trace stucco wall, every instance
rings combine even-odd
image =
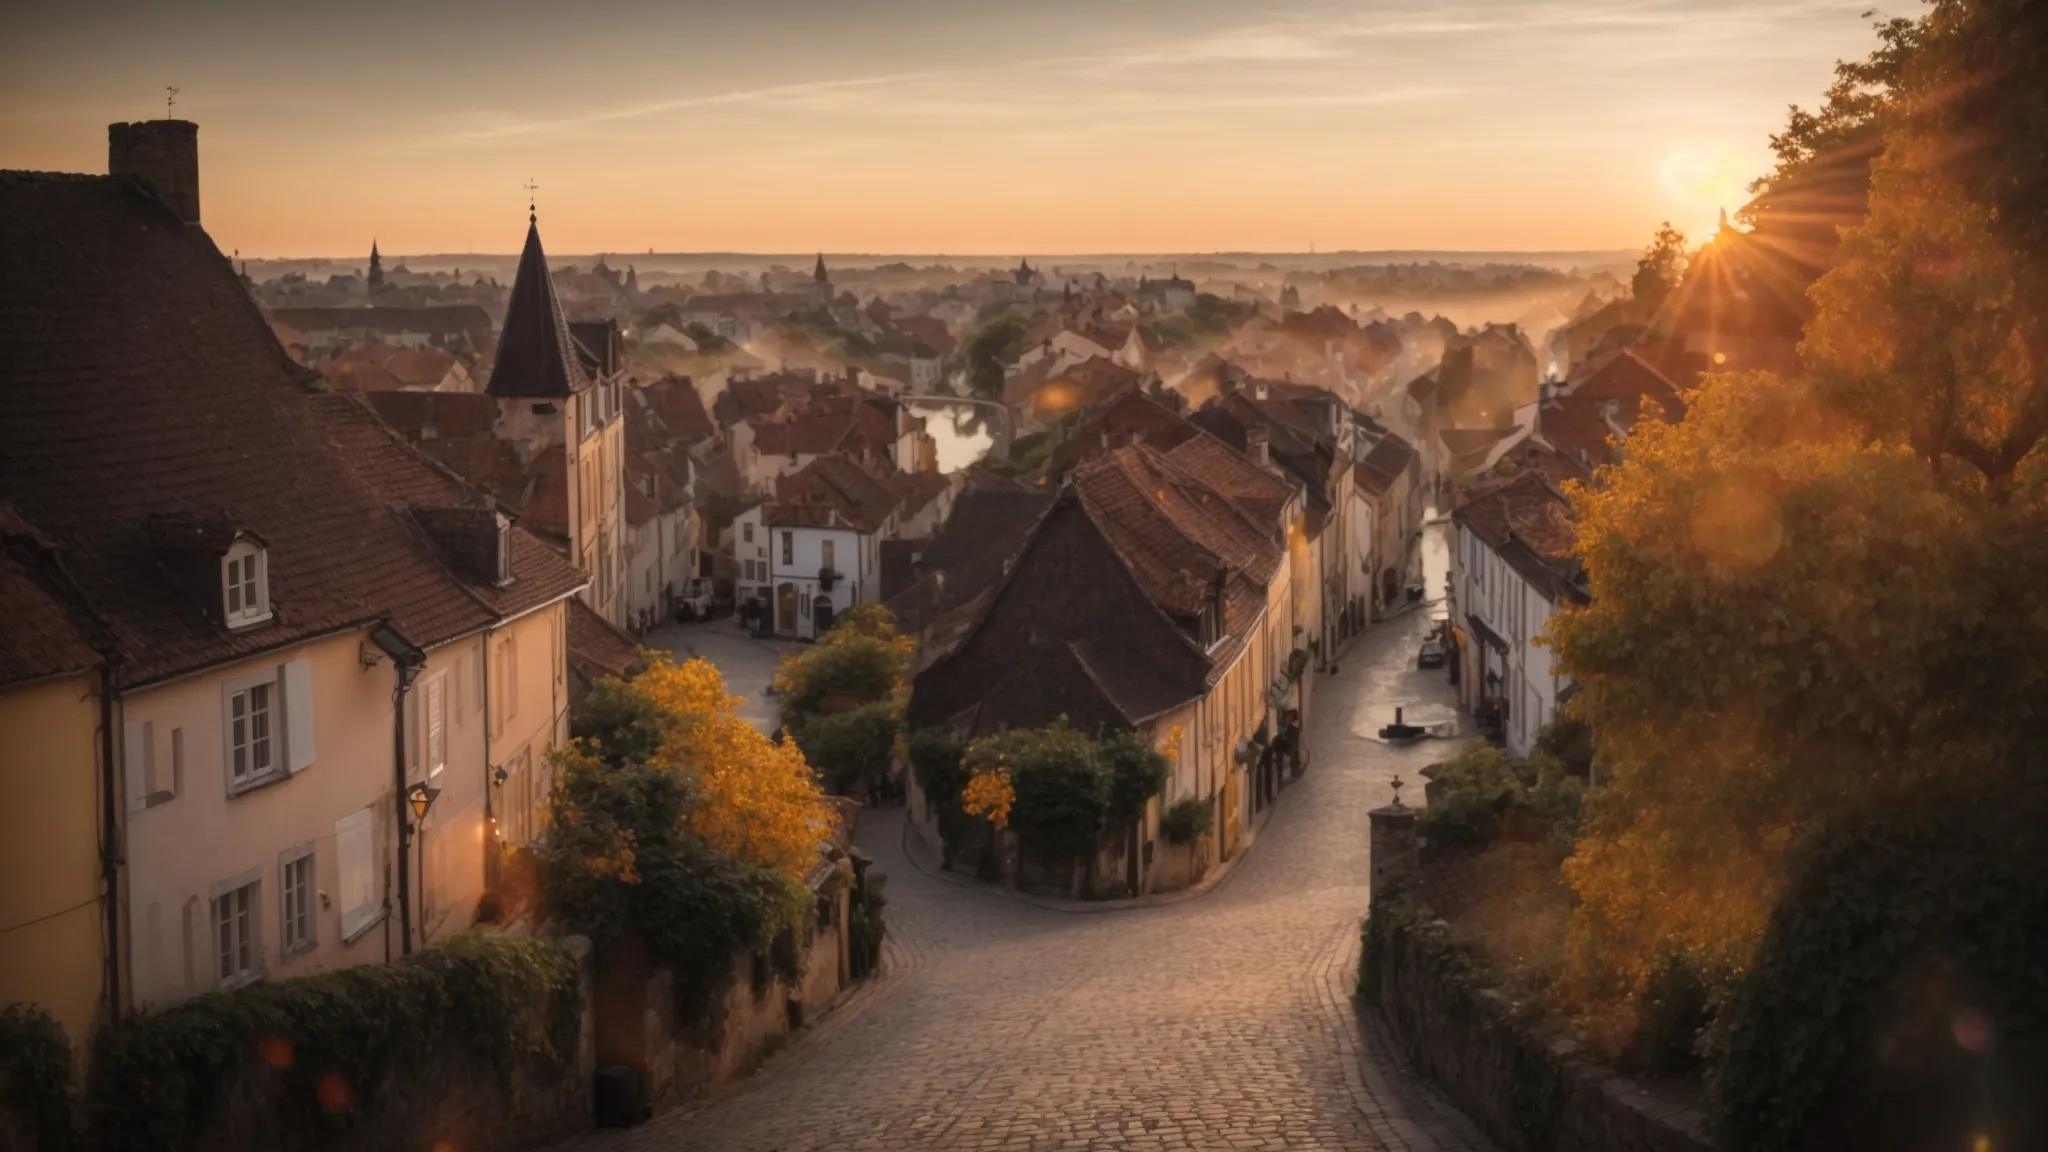
[[[99,900],[98,701],[95,677],[78,676],[0,691],[0,783],[7,800],[0,808],[0,929],[10,929],[0,940],[0,1004],[22,1001],[42,1005],[65,1029],[76,1051],[83,1047],[97,1016],[101,986],[103,906]]]
[[[394,818],[392,668],[389,659],[365,668],[357,655],[368,634],[351,632],[124,696],[120,723],[150,722],[158,765],[172,764],[174,733],[181,733],[185,765],[176,797],[128,816],[126,905],[133,996],[142,1005],[167,1003],[215,987],[210,902],[214,886],[248,874],[259,880],[261,967],[269,976],[292,976],[385,957],[384,934],[373,927],[351,942],[342,941],[335,822],[370,807],[384,864]],[[269,673],[298,658],[310,662],[316,759],[308,768],[230,797],[224,706],[225,686],[243,677]],[[314,908],[315,946],[288,958],[280,944],[280,854],[307,843],[313,846],[316,888],[323,895]]]

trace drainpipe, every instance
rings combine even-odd
[[[103,653],[99,673],[102,824],[101,841],[101,878],[104,889],[103,908],[105,940],[103,977],[110,1020],[121,1016],[121,1003],[119,867],[123,855],[120,845],[119,809],[123,793],[118,784],[115,768],[116,745],[113,737],[115,684],[118,655],[110,650]]]
[[[372,635],[373,642],[394,659],[394,763],[394,809],[397,821],[397,881],[402,955],[409,955],[413,951],[411,908],[411,881],[408,849],[412,836],[407,796],[405,703],[410,690],[426,661],[425,653],[386,625],[377,628]]]

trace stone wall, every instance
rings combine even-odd
[[[831,923],[814,925],[807,968],[796,983],[768,976],[762,962],[743,952],[734,957],[730,974],[698,1021],[685,1022],[678,1013],[675,975],[672,970],[647,964],[642,949],[627,939],[597,979],[593,1005],[596,1068],[626,1066],[642,1071],[649,1105],[658,1111],[745,1075],[778,1038],[803,1024],[811,1013],[830,1004],[841,992],[847,967],[849,895],[843,888],[831,893]]]
[[[1704,1111],[1651,1086],[1623,1076],[1587,1057],[1560,1027],[1526,1019],[1491,982],[1481,960],[1451,939],[1447,925],[1413,896],[1381,890],[1367,922],[1359,988],[1361,1007],[1377,1013],[1407,1058],[1491,1136],[1513,1152],[1710,1152]]]

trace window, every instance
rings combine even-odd
[[[274,753],[272,702],[274,686],[268,682],[252,685],[229,696],[230,726],[229,737],[231,781],[237,784],[250,782],[275,770]]]
[[[782,531],[781,536],[781,564],[788,565],[793,565],[793,533],[789,531]]]
[[[743,539],[745,543],[753,543],[755,539],[754,530],[754,525],[750,522],[742,524]]]
[[[293,956],[315,945],[314,897],[316,892],[313,847],[310,843],[286,851],[281,858],[280,876],[282,949],[284,955]]]
[[[365,807],[335,823],[335,849],[339,883],[340,924],[343,943],[354,940],[382,917],[382,909],[377,896],[377,855],[374,841],[375,808]]]
[[[310,660],[297,660],[271,671],[231,680],[224,687],[224,743],[228,792],[232,794],[287,773],[294,773],[311,766],[315,759]],[[182,741],[174,733],[174,775],[182,758]]]
[[[821,542],[821,554],[822,560],[821,567],[825,569],[834,569],[835,553],[835,541],[828,538]]]
[[[259,978],[261,957],[258,928],[260,881],[250,876],[216,886],[212,899],[212,915],[216,981],[220,988],[238,987]]]
[[[224,621],[231,628],[267,621],[271,615],[268,599],[266,554],[263,548],[249,540],[240,540],[230,547],[223,561]]]

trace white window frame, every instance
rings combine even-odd
[[[214,985],[224,990],[242,987],[263,978],[264,968],[261,910],[260,869],[253,869],[234,878],[214,885],[209,898],[209,938]],[[224,971],[224,966],[231,961],[238,962],[232,971]],[[229,933],[224,943],[224,929]]]
[[[367,806],[337,821],[334,826],[340,907],[340,928],[342,944],[353,942],[383,919],[385,910],[379,897],[378,874],[382,857],[379,852],[375,806]]]
[[[319,890],[314,843],[307,842],[285,850],[279,857],[280,935],[281,955],[292,958],[317,947],[318,921],[315,905]],[[295,892],[295,875],[303,881]]]
[[[223,765],[228,794],[234,795],[285,776],[286,751],[282,720],[284,711],[279,679],[273,668],[227,681],[223,691]],[[245,718],[250,723],[246,742],[252,755],[247,771],[239,775],[235,771],[237,744],[235,726],[235,700],[245,695],[250,699]],[[256,692],[263,692],[267,760],[260,768],[252,762],[255,745],[254,725]]]
[[[272,616],[268,586],[267,550],[253,541],[239,540],[230,546],[221,561],[221,575],[223,619],[229,628],[247,627],[270,620]]]

